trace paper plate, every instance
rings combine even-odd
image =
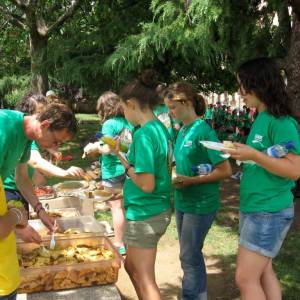
[[[208,141],[200,141],[201,144],[205,147],[212,150],[221,151],[228,149],[230,149],[223,146],[225,145],[223,143]]]

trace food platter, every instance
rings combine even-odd
[[[106,233],[104,226],[96,221],[94,217],[90,216],[78,216],[69,218],[63,217],[57,219],[58,230],[55,235],[55,238],[58,239],[76,236],[76,238],[82,237],[97,236],[104,236]],[[48,228],[44,225],[40,219],[36,219],[34,220],[29,220],[28,223],[31,227],[39,233],[43,241],[51,239],[51,233]],[[18,240],[19,243],[22,240]]]
[[[107,191],[101,190],[96,190],[92,191],[86,191],[85,194],[88,198],[92,198],[94,201],[99,202],[103,202],[111,200],[113,197],[114,196],[113,193]]]
[[[53,188],[54,187],[48,186],[38,186],[34,188],[34,192],[37,197],[41,200],[43,200],[52,199],[56,197],[56,194]]]
[[[53,187],[56,192],[58,196],[75,196],[80,192],[81,192],[86,189],[88,189],[90,185],[88,181],[77,181],[73,180],[75,181],[65,181],[55,185]]]
[[[104,237],[95,237],[77,238],[73,238],[57,239],[56,246],[52,253],[48,250],[50,241],[45,241],[42,247],[33,243],[20,243],[16,245],[20,263],[21,275],[21,282],[18,293],[29,293],[82,287],[112,283],[116,282],[118,278],[118,272],[121,265],[120,256],[109,240]]]

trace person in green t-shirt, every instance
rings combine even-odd
[[[172,140],[165,126],[156,117],[153,112],[153,108],[157,105],[159,100],[153,80],[156,71],[147,70],[138,78],[127,84],[120,92],[125,118],[135,126],[140,125],[139,129],[134,133],[133,140],[126,159],[116,152],[125,168],[127,177],[125,181],[123,192],[124,196],[124,206],[126,214],[125,235],[125,241],[128,248],[125,263],[125,268],[131,279],[139,299],[161,300],[160,292],[155,280],[155,264],[157,249],[157,244],[160,238],[165,232],[171,220],[170,197],[172,189],[171,185],[172,147]]]
[[[31,145],[30,154],[30,158],[28,162],[28,174],[34,185],[45,185],[48,180],[44,177],[57,176],[55,177],[68,178],[81,177],[84,175],[84,171],[80,168],[73,166],[65,170],[53,164],[42,157],[38,144],[34,140]],[[17,105],[16,110],[24,113],[27,115],[33,115],[44,109],[48,103],[47,98],[42,95],[32,94],[30,93],[23,98]],[[22,202],[26,209],[28,210],[28,202],[24,198],[18,189],[15,180],[15,172],[14,172],[4,180],[4,186],[7,202],[14,200]],[[42,241],[37,237],[37,232],[33,231],[33,228],[28,228],[28,235],[23,235],[23,239],[25,238],[27,242],[35,242]],[[57,151],[50,149],[46,150],[57,155]]]
[[[156,88],[156,92],[158,93],[159,99],[159,104],[155,106],[153,110],[154,114],[165,126],[167,128],[170,135],[173,141],[173,144],[175,144],[176,138],[179,130],[181,126],[179,122],[178,122],[173,118],[171,117],[168,109],[165,105],[163,101],[164,97],[163,96],[165,91],[167,87],[165,84],[159,84]]]
[[[244,163],[240,189],[240,237],[237,261],[236,280],[240,290],[242,299],[282,299],[281,290],[279,282],[272,268],[272,261],[278,253],[285,237],[292,222],[294,214],[292,189],[295,181],[300,177],[300,145],[298,124],[293,117],[292,103],[287,93],[284,81],[278,67],[273,59],[267,58],[258,58],[247,62],[241,65],[237,73],[237,79],[239,86],[239,93],[248,107],[257,109],[258,113],[247,139],[247,145],[234,143],[235,149],[226,152],[230,153],[233,158],[242,161],[252,160],[255,164]],[[293,140],[294,146],[284,157],[278,158],[266,155],[264,151],[272,146],[288,142]]]
[[[217,102],[217,105],[215,111],[214,109],[213,118],[213,123],[216,128],[220,127],[220,126],[224,125],[225,119],[225,115],[224,106],[222,106],[220,102]]]
[[[61,143],[71,138],[77,132],[77,122],[74,114],[67,106],[55,104],[50,106],[36,115],[26,116],[22,112],[0,109],[0,176],[4,181],[16,168],[16,182],[19,189],[25,198],[35,209],[43,223],[52,231],[55,230],[54,225],[54,220],[47,215],[34,192],[32,184],[28,176],[28,171],[27,162],[30,156],[30,148],[32,140],[36,140],[40,147],[45,148],[55,148]],[[2,181],[0,184],[0,288],[0,296],[14,295],[11,299],[15,298],[14,292],[17,288],[20,280],[16,250],[16,244],[14,231],[21,231],[23,226],[27,226],[27,217],[22,208],[11,207],[7,207],[3,190]],[[22,225],[22,227],[16,227],[16,225]]]
[[[212,124],[213,122],[214,108],[213,104],[209,104],[208,107],[206,107],[204,118],[207,123],[211,126],[214,124]]]
[[[100,130],[104,136],[115,138],[118,137],[121,143],[127,146],[131,145],[132,139],[133,126],[124,118],[123,110],[121,106],[120,99],[116,94],[110,91],[107,91],[101,95],[97,102],[97,108],[98,114],[102,123]],[[101,166],[102,185],[104,186],[104,189],[115,194],[121,192],[126,176],[124,167],[117,156],[112,151],[110,147],[106,144],[101,144],[97,142],[88,144],[84,149],[84,153],[88,155],[93,154],[102,154],[99,158],[99,162]],[[125,217],[122,198],[106,202],[110,207],[112,214],[114,233],[114,244],[121,255],[125,255],[126,251],[123,240],[125,221]]]
[[[205,101],[189,83],[179,82],[170,85],[166,94],[164,100],[172,116],[184,124],[180,131],[177,138],[174,150],[177,176],[175,180],[175,198],[176,220],[180,246],[180,256],[181,266],[183,270],[182,295],[182,299],[207,299],[207,275],[202,250],[205,238],[216,215],[219,205],[220,200],[219,181],[223,179],[231,176],[231,167],[227,159],[223,158],[220,152],[213,150],[209,150],[202,145],[200,141],[208,141],[219,142],[215,131],[204,121],[199,118],[205,112]],[[213,168],[212,172],[206,175],[200,174],[196,176],[193,172],[193,166],[197,166],[202,164],[209,164]]]

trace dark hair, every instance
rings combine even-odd
[[[38,104],[39,105],[46,106],[47,104],[47,99],[44,95],[40,94],[34,94],[31,92],[27,93],[18,104],[16,107],[16,110],[20,111],[29,115],[33,115],[33,114],[37,113]]]
[[[184,82],[176,82],[178,83],[171,84],[167,89],[167,90],[164,97],[172,101],[179,101],[184,103],[185,102],[189,101],[193,103],[193,106],[197,115],[201,116],[205,113],[206,107],[206,105],[205,100],[203,96],[197,93],[197,92],[191,84]]]
[[[292,108],[292,103],[290,98],[287,93],[283,77],[280,72],[280,70],[274,60],[270,58],[257,58],[246,62],[239,67],[237,74],[241,85],[247,93],[253,92],[261,102],[263,102],[266,106],[267,111],[272,115],[276,117],[291,115],[293,115]]]
[[[250,132],[250,128],[249,128],[245,126],[244,126],[240,128],[239,127],[239,131],[240,135],[242,131],[244,132],[244,136],[248,136]]]
[[[97,101],[97,104],[96,109],[101,120],[103,122],[109,119],[110,118],[117,116],[124,116],[123,110],[121,105],[120,104],[120,99],[118,95],[110,91],[106,91],[101,95]]]
[[[50,122],[49,130],[52,131],[59,131],[65,129],[72,135],[76,133],[78,129],[77,121],[75,116],[71,109],[66,105],[64,104],[60,104],[54,103],[56,104],[51,104],[49,105],[43,110],[37,114],[37,120],[41,122],[47,120]]]
[[[125,102],[130,99],[133,99],[137,101],[142,109],[146,107],[153,109],[159,102],[159,96],[156,90],[158,83],[157,77],[158,75],[156,71],[151,69],[147,69],[140,76],[129,83],[123,87],[120,93],[121,100]]]

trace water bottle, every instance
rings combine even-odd
[[[115,148],[117,143],[117,141],[111,137],[107,136],[104,136],[101,132],[97,132],[96,137],[97,138],[98,138],[106,144],[110,145],[113,148]],[[129,148],[124,144],[120,144],[120,151],[126,153],[128,152]]]
[[[197,165],[193,165],[192,168],[192,172],[196,175],[206,175],[212,172],[213,168],[214,167],[210,164],[201,164]]]
[[[293,141],[289,141],[289,142],[278,144],[272,146],[266,149],[264,152],[265,153],[269,156],[277,158],[280,158],[285,156],[288,154],[289,150],[295,147],[295,145]]]

